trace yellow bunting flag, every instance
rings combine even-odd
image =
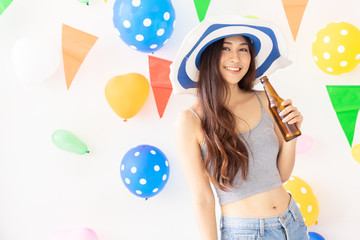
[[[308,2],[308,0],[282,0],[283,5],[287,18],[294,40],[296,40],[297,35],[303,16],[306,7]]]
[[[72,82],[81,65],[88,53],[91,49],[95,43],[98,37],[89,34],[71,27],[63,23],[62,28],[62,47],[64,67],[67,89],[69,89]]]

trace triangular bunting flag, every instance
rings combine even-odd
[[[78,0],[78,1],[87,5],[89,5],[90,0]]]
[[[162,118],[164,112],[168,101],[171,95],[172,91],[172,89],[160,88],[156,87],[152,87],[152,88],[157,106],[159,116]]]
[[[291,29],[291,30],[294,40],[296,40],[297,35],[303,16],[306,7],[308,2],[308,0],[282,0],[283,6],[287,17],[288,23]]]
[[[63,23],[62,28],[62,47],[64,67],[67,89],[69,89],[72,82],[81,65],[88,53],[91,49],[95,43],[98,37],[89,34],[71,27]]]
[[[0,0],[0,15],[4,12],[7,7],[14,1],[12,0]]]
[[[199,21],[201,22],[205,17],[211,0],[194,0],[194,2],[195,6]]]
[[[352,145],[357,117],[360,107],[360,85],[352,85],[340,86],[336,85],[330,86],[328,84],[327,89],[328,93],[334,109],[336,112],[339,121],[345,134],[351,148]]]
[[[155,57],[149,55],[149,65],[150,79],[151,85],[154,95],[158,111],[160,118],[162,118],[165,109],[169,99],[172,92],[172,86],[169,78],[171,61]]]

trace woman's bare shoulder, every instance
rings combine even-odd
[[[255,90],[256,94],[258,95],[260,99],[263,104],[264,107],[269,114],[271,114],[271,112],[269,106],[269,101],[266,95],[265,91],[259,91]]]
[[[186,129],[195,130],[199,125],[200,121],[193,112],[189,109],[186,109],[181,112],[178,115],[176,119],[175,124],[176,128]]]
[[[197,106],[198,105],[191,105],[190,107],[185,109],[179,113],[176,119],[175,124],[175,130],[184,133],[189,137],[189,135],[190,135],[197,138],[198,139],[202,138],[201,135],[201,124],[200,119],[199,119],[201,115]]]
[[[267,97],[265,91],[259,90],[254,90],[255,93],[260,97],[263,102],[264,100],[267,101]]]
[[[254,90],[254,91],[260,99],[263,104],[265,108],[267,107],[269,103],[266,95],[265,91]]]

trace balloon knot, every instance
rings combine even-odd
[[[90,153],[90,151],[86,151],[86,153]]]
[[[149,198],[145,198],[145,201],[149,200],[147,199]]]
[[[123,122],[127,122],[127,119],[124,119]]]

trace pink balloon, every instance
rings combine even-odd
[[[312,137],[308,135],[302,134],[302,135],[298,137],[296,145],[296,154],[301,154],[306,152],[312,148],[314,141]]]
[[[92,230],[88,228],[79,228],[77,229],[64,229],[56,231],[50,238],[49,240],[99,240],[95,232]]]

